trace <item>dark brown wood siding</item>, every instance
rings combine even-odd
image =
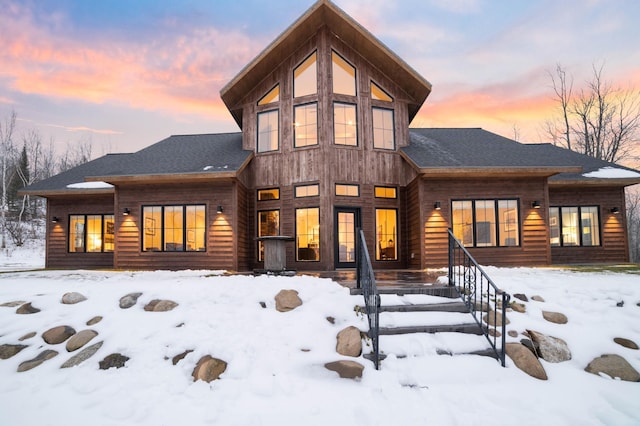
[[[420,179],[416,179],[408,185],[406,189],[407,199],[406,203],[407,241],[407,250],[408,256],[407,265],[412,268],[423,268],[422,261],[424,247],[423,243],[426,230],[422,228],[421,222],[422,214],[422,204],[420,200]]]
[[[113,195],[94,195],[78,197],[54,197],[47,200],[48,219],[47,224],[45,265],[48,268],[73,269],[82,268],[111,268],[114,264],[114,253],[110,252],[104,253],[85,253],[69,252],[68,247],[69,215],[82,214],[114,214]],[[56,224],[51,221],[54,216],[60,219]]]
[[[626,214],[624,188],[616,187],[555,188],[551,187],[549,191],[550,206],[599,206],[601,241],[601,245],[596,247],[551,247],[552,263],[559,264],[600,263],[629,262],[629,256],[628,243],[626,231]],[[612,207],[618,207],[620,214],[611,213]]]

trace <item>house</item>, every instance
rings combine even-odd
[[[624,188],[640,182],[639,172],[546,144],[523,144],[480,129],[416,129],[408,127],[431,92],[432,85],[354,20],[328,0],[319,0],[268,46],[221,90],[221,97],[240,129],[239,133],[172,136],[135,153],[107,155],[23,189],[23,193],[47,198],[46,267],[56,268],[178,269],[191,268],[242,270],[261,269],[264,258],[263,236],[292,236],[286,247],[286,266],[298,270],[330,270],[355,266],[355,231],[362,227],[376,269],[441,267],[447,263],[447,231],[449,227],[480,263],[499,265],[545,265],[557,263],[628,262]]]

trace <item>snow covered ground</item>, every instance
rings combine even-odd
[[[0,345],[22,343],[30,346],[8,360],[0,360],[0,425],[344,425],[635,425],[640,424],[640,383],[625,382],[587,373],[583,369],[594,358],[604,354],[619,354],[640,372],[640,352],[617,345],[612,338],[621,337],[640,342],[640,275],[617,273],[579,273],[561,269],[486,268],[495,282],[509,292],[543,296],[545,302],[528,302],[526,313],[509,312],[509,331],[531,329],[566,340],[572,352],[572,360],[557,364],[541,361],[550,380],[541,381],[524,374],[508,359],[506,369],[488,357],[434,355],[434,347],[449,343],[413,335],[391,340],[386,350],[403,346],[411,356],[402,359],[390,354],[377,372],[369,361],[361,357],[355,360],[366,366],[361,380],[342,379],[324,368],[325,363],[346,358],[335,353],[336,333],[352,324],[366,331],[366,321],[353,310],[363,300],[330,280],[306,276],[280,277],[225,276],[213,271],[151,272],[45,271],[4,272],[0,274],[0,304],[17,300],[29,301],[42,312],[30,315],[16,315],[16,308],[0,307]],[[76,367],[59,369],[70,356],[64,345],[46,345],[40,334],[57,325],[70,325],[78,331],[90,328],[100,333],[94,340],[105,342],[93,357]],[[0,255],[0,271],[27,270],[42,266],[42,250],[35,247]],[[209,383],[192,381],[191,373],[198,360],[206,354],[228,361],[228,368],[219,380]],[[274,297],[282,289],[297,289],[304,305],[287,313],[276,312]],[[29,371],[16,373],[19,364],[46,349],[55,349],[61,354]],[[99,370],[97,363],[115,351],[130,357],[122,369]],[[152,299],[171,299],[180,305],[170,312],[146,312],[142,307]],[[542,319],[542,309],[564,313],[570,321],[562,326]],[[130,292],[143,292],[135,307],[120,310],[118,300]],[[84,294],[88,300],[74,305],[60,304],[62,294],[73,291]],[[174,366],[170,358],[189,349],[194,350]],[[89,328],[85,322],[99,314],[104,320]],[[39,334],[20,343],[18,339],[33,330]]]

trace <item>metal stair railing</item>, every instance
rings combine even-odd
[[[378,370],[380,361],[379,344],[379,312],[381,303],[376,284],[375,277],[363,231],[359,228],[357,247],[356,251],[357,261],[356,284],[358,288],[362,289],[369,326],[369,337],[371,338],[373,350],[369,357],[374,363],[376,370]]]
[[[480,327],[496,354],[502,366],[505,367],[506,317],[506,312],[510,299],[510,295],[497,287],[488,275],[478,264],[467,250],[454,235],[450,228],[448,232],[449,238],[448,275],[449,285],[457,287],[461,298]]]

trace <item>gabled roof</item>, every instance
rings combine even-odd
[[[570,183],[624,185],[640,183],[640,173],[627,168],[548,144],[524,144],[478,128],[411,128],[410,133],[410,145],[400,149],[402,156],[421,173],[428,176],[494,175],[541,175],[551,176],[550,184]],[[608,167],[627,171],[626,177],[608,178],[584,175]]]
[[[285,59],[295,52],[303,41],[311,38],[324,24],[344,42],[376,66],[381,72],[390,77],[412,98],[409,103],[409,122],[414,117],[431,91],[431,84],[357,22],[329,0],[319,0],[236,75],[220,92],[221,98],[238,124],[242,129],[242,107],[239,103],[247,93],[251,90],[279,65]]]
[[[176,182],[180,180],[207,180],[234,177],[245,167],[254,155],[252,151],[242,150],[242,133],[228,133],[224,134],[209,134],[172,136],[132,154],[110,154],[24,188],[21,192],[44,196],[83,193],[106,193],[113,192],[113,188],[95,189],[80,185],[80,189],[67,186],[88,181],[102,181],[110,183],[130,182],[169,181]]]

